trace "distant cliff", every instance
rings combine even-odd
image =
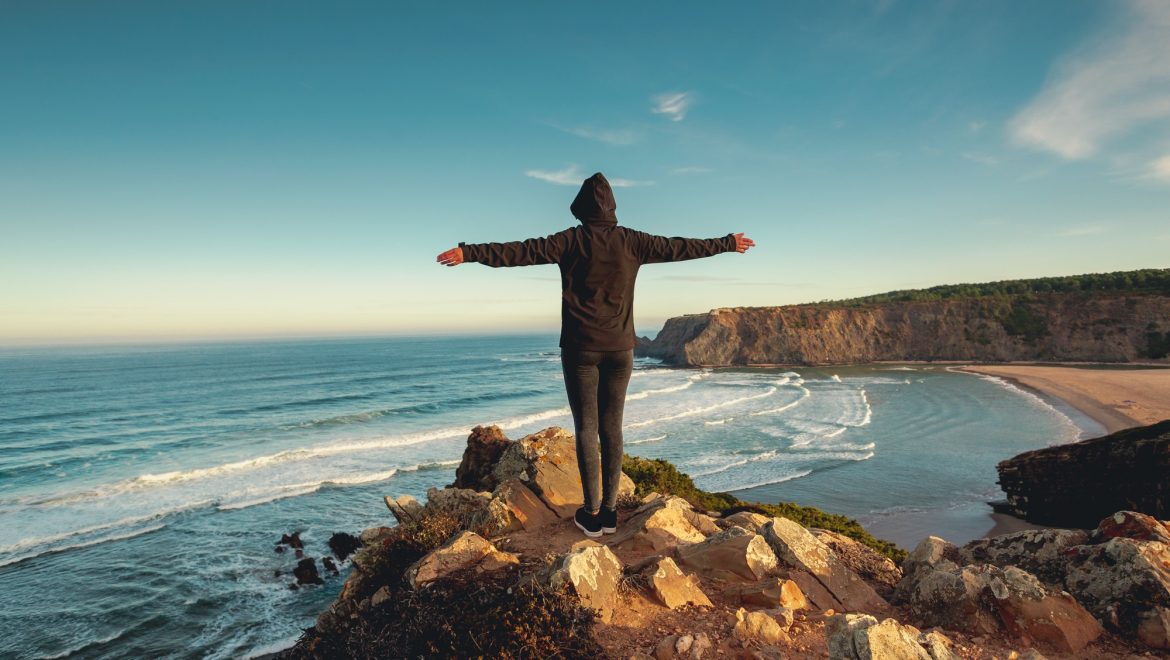
[[[1165,361],[1170,349],[1170,293],[1136,293],[1110,290],[950,297],[935,299],[898,299],[892,294],[860,300],[778,307],[725,308],[669,319],[654,340],[639,338],[636,354],[680,365],[707,366],[780,364],[789,365],[837,364],[908,360],[987,361],[1079,361],[1106,362]]]

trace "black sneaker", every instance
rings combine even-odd
[[[606,534],[614,534],[617,530],[617,511],[603,506],[600,510],[598,516],[600,523],[602,532]]]
[[[577,527],[582,530],[586,537],[593,538],[600,537],[603,533],[599,514],[588,513],[582,506],[576,512],[574,516],[574,522]]]

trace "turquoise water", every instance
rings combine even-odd
[[[449,484],[471,426],[498,422],[513,438],[552,425],[572,426],[564,396],[555,335],[509,337],[364,339],[139,347],[6,350],[0,356],[0,584],[7,605],[0,613],[2,657],[236,657],[287,644],[331,602],[345,576],[327,577],[325,586],[289,590],[293,557],[272,551],[281,534],[300,529],[309,556],[324,556],[329,535],[390,522],[380,497],[405,493],[421,497],[428,487]],[[1081,416],[994,379],[919,366],[827,369],[670,369],[640,358],[631,384],[625,422],[628,453],[670,459],[708,490],[731,490],[748,500],[791,500],[858,517],[880,535],[910,546],[928,531],[963,541],[985,533],[992,525],[984,501],[997,497],[994,464],[1020,451],[1070,440],[1100,430]]]

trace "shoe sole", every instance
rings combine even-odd
[[[574,524],[584,533],[586,537],[591,538],[595,538],[599,537],[603,535],[603,531],[599,530],[595,532],[590,531],[574,519]]]
[[[617,529],[616,527],[602,527],[602,533],[607,534],[612,534],[616,533]]]

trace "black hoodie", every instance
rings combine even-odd
[[[712,239],[693,239],[653,235],[617,225],[616,205],[610,184],[600,172],[585,180],[570,207],[571,212],[582,224],[545,237],[502,243],[459,244],[465,259],[497,268],[557,263],[561,272],[562,288],[562,314],[561,347],[601,351],[631,350],[634,346],[633,303],[636,276],[641,265],[702,258],[737,249],[734,234]]]

